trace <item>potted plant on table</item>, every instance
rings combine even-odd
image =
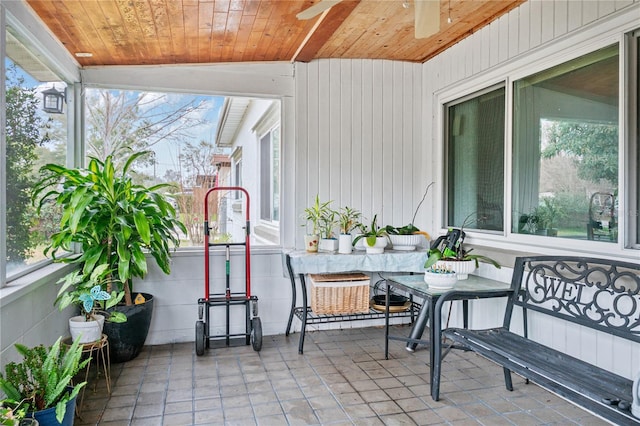
[[[50,253],[55,261],[81,265],[82,276],[90,276],[97,265],[108,265],[108,274],[101,286],[108,293],[124,291],[124,305],[118,305],[111,308],[122,312],[128,320],[122,323],[110,322],[105,323],[104,332],[108,334],[111,362],[121,362],[135,358],[142,348],[150,326],[153,304],[153,296],[146,293],[133,294],[132,279],[145,277],[148,270],[147,259],[150,255],[165,274],[170,274],[170,253],[181,244],[178,232],[186,234],[187,230],[177,217],[175,209],[166,196],[159,192],[171,185],[161,184],[148,187],[135,183],[129,173],[133,163],[150,152],[139,152],[130,156],[120,170],[116,170],[112,156],[108,156],[104,161],[91,157],[87,168],[68,168],[54,164],[47,164],[41,170],[44,176],[35,188],[33,196],[39,211],[45,203],[56,202],[62,209],[62,217],[59,229],[52,237],[45,254]],[[67,257],[57,256],[60,251],[73,252],[74,243],[79,246],[81,252]]]
[[[430,249],[428,252],[428,257],[424,265],[425,270],[429,270],[435,266],[441,270],[447,270],[456,272],[458,280],[463,280],[468,278],[468,274],[472,272],[479,266],[478,261],[482,260],[487,262],[499,269],[500,265],[494,260],[484,255],[471,254],[472,249],[467,250],[462,246],[466,235],[462,228],[449,228],[447,234],[439,237],[431,243]]]
[[[338,213],[338,217],[340,228],[339,245],[338,252],[342,254],[348,254],[352,252],[352,248],[353,238],[350,232],[362,224],[359,222],[361,215],[361,213],[355,209],[348,207],[342,207]]]
[[[320,238],[318,246],[318,251],[334,252],[338,250],[338,241],[334,235],[334,230],[338,223],[338,212],[328,208],[324,212],[321,218],[319,226],[320,230]]]
[[[413,250],[426,238],[427,242],[430,238],[430,235],[426,232],[421,230],[414,225],[415,219],[420,207],[426,198],[430,188],[435,184],[432,181],[426,188],[423,197],[415,209],[414,214],[410,223],[402,227],[395,227],[391,225],[387,225],[385,228],[391,243],[394,250],[404,250],[409,251]]]
[[[379,254],[384,252],[384,248],[387,246],[388,240],[388,235],[385,228],[382,228],[377,225],[377,215],[374,215],[373,219],[369,227],[365,226],[362,227],[362,233],[354,238],[353,242],[354,246],[362,239],[364,240],[364,245],[368,254]]]
[[[307,252],[317,252],[321,229],[324,219],[331,210],[329,207],[332,201],[320,202],[319,195],[316,195],[314,203],[311,207],[305,208],[303,218],[306,223],[302,226],[307,226],[307,233],[305,236],[305,248]],[[308,229],[309,224],[311,224],[311,230]]]
[[[90,356],[83,360],[83,348],[77,339],[70,345],[62,345],[60,337],[51,347],[46,348],[42,345],[30,348],[20,344],[15,345],[16,350],[23,358],[22,362],[10,362],[5,367],[5,373],[0,375],[0,389],[7,397],[1,402],[4,407],[27,417],[33,417],[39,422],[40,426],[59,425],[69,426],[73,425],[76,397],[86,382],[73,384],[73,377],[91,361]]]
[[[58,281],[61,286],[55,302],[61,311],[72,304],[79,307],[81,315],[69,318],[69,326],[72,339],[79,338],[82,344],[96,341],[101,338],[105,320],[116,322],[124,322],[128,319],[123,313],[110,309],[118,304],[124,296],[124,291],[108,293],[102,289],[102,283],[110,273],[108,264],[103,264],[96,267],[88,278],[77,270],[70,273]]]

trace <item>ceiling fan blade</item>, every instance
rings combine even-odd
[[[440,27],[440,0],[414,0],[415,16],[415,38],[419,39],[422,38],[426,38],[438,32]]]
[[[343,0],[322,0],[310,7],[297,14],[296,17],[300,20],[307,20],[312,18],[320,14],[326,10],[341,2]]]

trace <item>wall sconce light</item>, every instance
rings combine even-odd
[[[66,99],[65,91],[58,91],[55,86],[42,92],[43,98],[43,110],[48,113],[59,114],[63,114],[63,106]]]

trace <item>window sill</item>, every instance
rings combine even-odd
[[[54,263],[45,266],[11,281],[4,287],[0,289],[0,307],[3,307],[23,296],[39,288],[44,285],[49,285],[64,276],[73,269],[76,265],[58,264]]]

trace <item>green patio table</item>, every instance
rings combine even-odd
[[[429,344],[437,339],[441,339],[441,330],[433,326],[435,315],[442,312],[435,312],[435,305],[440,296],[449,293],[456,293],[452,300],[463,300],[464,322],[464,327],[468,328],[468,300],[509,296],[511,284],[497,281],[469,274],[468,280],[458,280],[452,289],[432,289],[424,280],[424,274],[404,275],[380,275],[385,279],[386,287],[385,334],[385,359],[388,359],[389,349],[389,340],[397,340],[415,343]],[[392,288],[405,291],[411,295],[424,299],[412,336],[416,335],[415,331],[419,328],[423,328],[427,321],[429,325],[429,342],[417,338],[389,335],[389,298]],[[431,393],[433,396],[433,379],[434,351],[430,348],[430,360],[429,367],[430,373]],[[418,335],[422,335],[422,329]]]

